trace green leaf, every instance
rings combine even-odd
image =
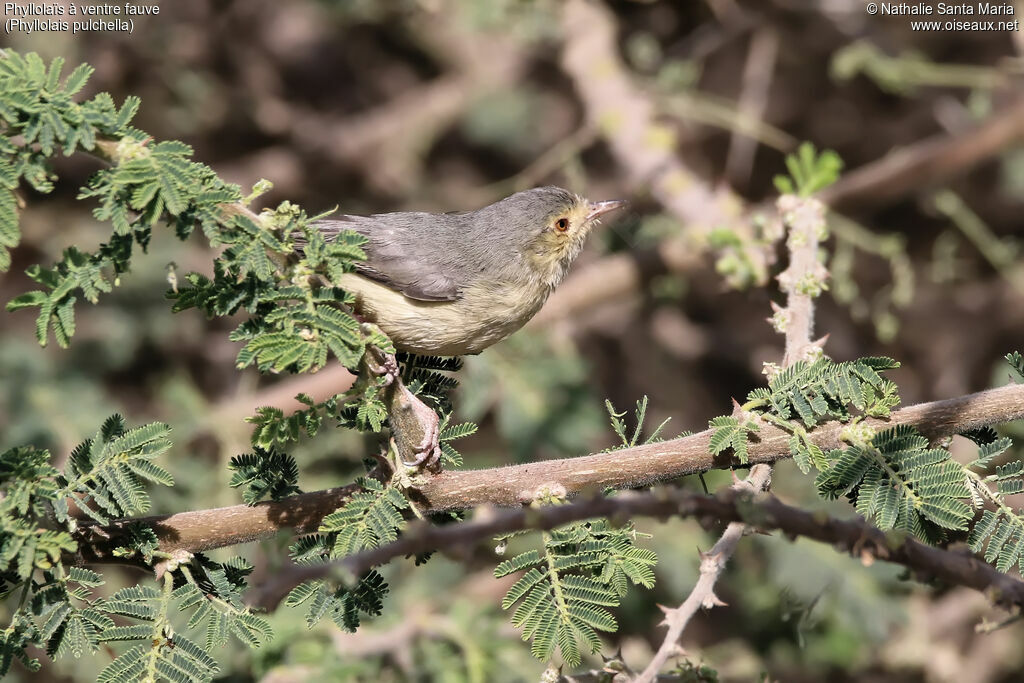
[[[731,448],[741,463],[747,463],[748,459],[747,446],[749,435],[759,431],[759,427],[754,422],[742,422],[737,418],[730,416],[721,416],[710,420],[709,425],[713,430],[709,443],[709,451],[714,455],[718,455]]]
[[[818,493],[829,499],[852,493],[859,513],[874,520],[883,529],[896,528],[910,531],[926,542],[932,541],[931,528],[966,530],[973,517],[972,507],[966,501],[972,497],[964,470],[945,449],[930,449],[928,440],[909,425],[899,425],[875,435],[870,444],[862,446],[852,445],[845,450],[830,453],[827,459],[830,464],[821,470],[817,479]]]
[[[370,571],[352,588],[332,587],[325,581],[312,581],[301,584],[291,591],[284,602],[290,606],[308,605],[306,617],[307,625],[311,628],[327,616],[342,629],[352,632],[359,626],[362,614],[373,616],[380,614],[382,602],[388,591],[388,587],[378,572]]]
[[[231,636],[251,647],[258,647],[270,640],[273,634],[269,621],[255,614],[243,602],[242,594],[247,585],[246,578],[254,567],[238,557],[223,563],[214,562],[200,553],[193,558],[185,575],[187,582],[173,592],[172,599],[179,610],[186,614],[191,613],[188,623],[189,629],[198,629],[206,633],[205,650],[212,651],[223,648]]]
[[[1013,371],[1017,376],[1019,381],[1024,381],[1024,356],[1018,351],[1014,351],[1005,355],[1005,359],[1010,365]]]
[[[776,175],[774,181],[776,188],[782,194],[797,194],[807,197],[834,183],[838,178],[843,166],[841,158],[833,150],[825,150],[819,154],[812,143],[804,142],[799,147],[796,153],[788,155],[785,161],[789,176]]]
[[[273,449],[268,451],[257,446],[254,452],[233,457],[228,466],[234,472],[228,486],[234,488],[243,488],[242,498],[245,503],[251,506],[265,497],[276,501],[301,492],[297,485],[298,473],[298,465],[290,455]]]
[[[522,629],[524,639],[532,639],[531,652],[540,659],[550,659],[557,645],[567,665],[579,665],[581,642],[593,653],[602,645],[596,631],[616,631],[616,618],[605,608],[618,606],[628,581],[647,587],[653,586],[653,566],[657,559],[653,552],[633,546],[633,529],[629,526],[616,529],[603,520],[591,520],[541,534],[544,542],[540,549],[531,549],[499,564],[494,573],[497,578],[526,570],[507,592],[502,602],[503,610],[515,608],[511,619],[513,626]]]
[[[395,487],[383,485],[375,479],[361,478],[356,481],[364,487],[363,491],[353,494],[342,507],[328,515],[322,520],[319,532],[326,535],[330,546],[330,557],[335,558],[349,555],[364,549],[377,547],[382,544],[395,541],[406,523],[401,511],[410,506],[404,495]]]
[[[174,484],[171,474],[151,460],[170,449],[169,428],[161,423],[154,423],[126,432],[122,418],[114,414],[95,436],[76,447],[67,461],[60,495],[73,497],[81,510],[103,524],[110,515],[125,516],[147,512],[150,503],[143,482],[148,481],[169,486]]]

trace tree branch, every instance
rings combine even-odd
[[[708,450],[710,429],[692,436],[615,451],[574,458],[543,461],[507,467],[445,472],[423,478],[414,492],[423,511],[464,509],[486,504],[513,506],[531,502],[539,485],[560,484],[571,496],[608,487],[623,488],[642,486],[708,470],[740,466],[733,458],[712,456]],[[352,485],[321,491],[304,493],[276,502],[265,502],[252,506],[241,505],[119,521],[104,526],[82,523],[75,535],[80,544],[79,562],[112,562],[111,549],[123,543],[126,528],[135,522],[151,525],[161,541],[161,550],[169,552],[176,550],[200,551],[268,538],[286,528],[301,533],[315,530],[324,516],[339,507],[356,489]],[[937,438],[988,425],[1024,418],[1024,385],[1011,385],[956,398],[916,405],[894,412],[889,420],[868,419],[863,422],[877,428],[909,423],[930,438]],[[788,432],[766,424],[749,448],[751,464],[769,463],[789,457]],[[810,433],[813,441],[823,448],[837,448],[841,422],[826,423]]]
[[[1018,97],[971,129],[953,135],[940,134],[915,143],[847,173],[840,181],[820,193],[819,198],[830,207],[849,206],[856,202],[859,207],[881,205],[902,197],[916,190],[955,176],[1001,153],[1010,146],[1024,138],[1024,98]]]
[[[800,360],[805,360],[806,353],[819,346],[812,341],[814,322],[814,299],[825,289],[828,274],[818,257],[818,245],[825,232],[825,206],[818,200],[811,198],[800,198],[793,195],[784,195],[777,201],[779,214],[784,217],[789,229],[787,237],[787,246],[789,253],[789,266],[778,277],[781,289],[786,295],[786,305],[784,309],[776,309],[775,325],[778,330],[785,334],[784,368]]]
[[[885,532],[859,518],[844,520],[790,506],[769,495],[754,496],[748,486],[730,488],[715,497],[680,489],[660,488],[644,493],[627,492],[613,497],[600,496],[563,505],[502,511],[480,511],[474,520],[441,526],[419,521],[412,523],[397,541],[352,555],[328,564],[303,567],[288,575],[287,582],[293,586],[303,581],[328,577],[344,581],[395,559],[435,550],[470,546],[497,535],[525,529],[544,530],[591,518],[629,519],[638,516],[665,518],[675,516],[696,518],[707,526],[721,522],[751,526],[764,531],[782,530],[788,538],[800,536],[828,544],[845,551],[867,563],[879,559],[908,567],[920,578],[930,578],[984,592],[997,604],[1005,607],[1024,606],[1024,581],[1009,576],[970,554],[928,546],[901,532]],[[286,591],[270,582],[257,595],[256,604],[271,609]],[[705,558],[720,550],[721,540]]]
[[[119,545],[124,544],[130,527],[138,523],[151,527],[160,539],[161,550],[197,552],[269,538],[283,529],[293,529],[300,532],[315,530],[323,517],[337,509],[347,498],[362,489],[357,484],[297,495],[280,501],[263,502],[253,506],[241,505],[132,519],[121,519],[104,526],[81,522],[74,535],[80,547],[76,558],[79,564],[98,563],[121,563],[111,552]]]

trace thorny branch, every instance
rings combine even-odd
[[[822,342],[813,342],[814,300],[825,288],[827,273],[818,256],[819,241],[825,237],[825,207],[819,200],[786,194],[777,201],[780,224],[788,228],[786,241],[790,265],[778,277],[780,288],[786,295],[786,305],[783,309],[773,303],[774,313],[772,320],[777,330],[785,334],[784,368],[820,350]],[[688,623],[700,608],[708,609],[723,604],[714,594],[715,583],[746,530],[742,523],[733,522],[710,551],[702,556],[699,579],[689,596],[679,607],[665,610],[668,632],[657,652],[642,673],[635,679],[637,683],[649,683],[655,679],[659,670],[677,650],[679,640]],[[756,465],[745,482],[738,482],[733,488],[751,488],[756,491],[765,490],[770,485],[771,465]]]
[[[775,307],[773,319],[777,330],[785,334],[784,368],[819,351],[824,340],[813,342],[814,310],[814,300],[825,288],[828,274],[818,257],[818,247],[825,230],[825,206],[814,198],[799,198],[793,195],[784,195],[778,199],[778,211],[789,229],[786,242],[790,256],[789,267],[778,276],[780,288],[786,295],[786,306],[782,309]]]
[[[658,488],[642,493],[627,492],[611,497],[599,496],[562,505],[499,511],[483,509],[470,521],[440,526],[422,522],[413,523],[397,541],[351,555],[330,564],[299,567],[287,577],[288,587],[268,583],[256,596],[255,604],[272,608],[291,587],[302,581],[330,576],[345,581],[392,560],[429,551],[470,546],[498,535],[524,529],[547,530],[577,521],[600,517],[623,520],[642,515],[666,519],[674,516],[693,517],[708,525],[729,522],[729,528],[749,526],[765,531],[780,530],[789,538],[804,537],[826,543],[861,559],[865,564],[877,559],[906,566],[920,578],[933,579],[985,592],[997,604],[1005,607],[1024,606],[1024,581],[1011,577],[970,554],[928,546],[901,532],[885,532],[859,518],[840,519],[790,506],[769,495],[756,495],[751,490],[764,481],[753,470],[750,479],[758,478],[751,486],[732,487],[713,497],[675,488]],[[705,562],[715,562],[714,554],[724,539],[705,555]]]
[[[708,609],[725,604],[714,593],[715,584],[739,542],[749,529],[743,521],[732,521],[709,552],[702,553],[698,580],[686,600],[675,609],[663,608],[668,631],[660,647],[636,681],[653,681],[661,668],[678,650],[678,643],[686,626],[700,608]],[[772,466],[765,463],[754,466],[746,480],[736,482],[730,489],[737,491],[758,492],[767,490],[770,485]]]

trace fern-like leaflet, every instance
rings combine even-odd
[[[356,582],[354,586],[333,586],[326,581],[319,580],[306,582],[293,589],[286,598],[285,604],[294,607],[307,604],[306,623],[311,628],[326,616],[330,618],[338,627],[353,633],[361,623],[361,614],[376,616],[380,614],[383,607],[383,600],[389,589],[382,576],[377,571],[370,571]]]
[[[406,525],[401,513],[409,504],[405,497],[396,487],[383,485],[375,479],[363,478],[357,481],[365,490],[355,494],[340,508],[323,519],[319,531],[330,544],[328,554],[332,558],[343,557],[359,551],[397,540],[399,531]]]
[[[709,426],[713,431],[709,444],[709,449],[712,454],[717,455],[731,448],[739,462],[744,464],[748,462],[748,441],[750,436],[760,430],[757,423],[745,417],[741,418],[730,416],[721,416],[710,419]]]
[[[882,377],[879,372],[900,367],[899,363],[887,357],[870,357],[839,363],[823,357],[813,362],[799,361],[778,372],[769,382],[769,387],[752,390],[748,396],[747,409],[771,409],[772,413],[783,420],[799,418],[808,429],[826,420],[849,420],[853,407],[866,415],[883,418],[888,416],[891,410],[899,401],[896,386],[892,381]]]
[[[251,647],[258,647],[271,639],[273,632],[266,619],[252,612],[242,601],[242,592],[246,586],[245,578],[253,571],[252,565],[238,557],[223,563],[214,562],[201,554],[196,554],[188,565],[182,565],[181,571],[186,580],[185,584],[174,590],[172,597],[181,612],[193,611],[188,623],[189,628],[201,628],[206,634],[205,648],[209,652],[224,646],[231,635]]]
[[[968,537],[968,544],[974,553],[983,553],[986,562],[993,563],[1001,571],[1008,571],[1016,565],[1024,571],[1024,515],[1007,503],[1006,496],[1024,492],[1024,461],[1016,460],[995,466],[995,471],[987,475],[978,471],[990,470],[994,461],[1008,450],[1012,444],[1010,438],[1000,437],[989,427],[963,434],[979,445],[978,456],[964,468],[974,504],[980,508],[987,504],[993,505],[996,509],[985,509],[980,519],[975,522]]]
[[[103,584],[102,576],[92,570],[66,565],[67,554],[79,550],[74,532],[79,524],[70,513],[70,499],[77,508],[97,521],[144,512],[150,504],[143,483],[173,484],[170,474],[151,460],[169,448],[167,426],[157,423],[129,430],[117,414],[104,422],[95,437],[77,446],[62,473],[50,465],[48,452],[28,447],[11,449],[0,454],[0,584],[8,597],[16,589],[21,601],[14,608],[10,627],[0,633],[0,676],[6,674],[13,661],[19,660],[34,671],[40,665],[27,655],[24,648],[33,645],[44,647],[50,658],[94,653],[104,642],[139,641],[119,656],[100,674],[99,681],[146,680],[190,681],[212,679],[218,667],[208,652],[173,631],[168,614],[174,579],[189,569],[166,570],[162,592],[144,585],[125,588],[106,599],[93,598],[92,590]],[[245,572],[235,565],[218,565],[201,557],[195,558],[204,605],[216,600],[220,613],[230,613],[224,629],[237,634],[242,628],[269,638],[269,627],[240,604],[240,593]],[[151,527],[138,523],[127,527],[113,556],[149,563],[170,557],[159,551],[157,538]],[[139,622],[118,626],[111,615]]]
[[[301,492],[297,485],[298,473],[298,465],[292,456],[273,448],[266,450],[257,446],[255,451],[233,457],[229,463],[229,468],[234,471],[229,484],[232,488],[242,488],[242,498],[246,504],[253,505],[264,497],[274,500],[280,500],[288,496]]]
[[[218,663],[202,648],[186,637],[174,631],[169,619],[169,612],[172,606],[174,577],[172,572],[167,571],[162,580],[162,591],[148,586],[130,586],[120,590],[101,603],[105,612],[121,616],[135,623],[106,629],[101,635],[101,642],[139,642],[115,658],[98,676],[97,683],[118,683],[129,680],[165,680],[174,683],[188,683],[196,681],[211,681],[219,671]]]
[[[298,440],[302,431],[310,438],[316,436],[325,419],[331,417],[337,418],[340,405],[344,403],[344,395],[338,394],[318,403],[306,394],[300,393],[294,399],[308,407],[294,411],[288,416],[280,408],[265,406],[257,409],[256,415],[246,418],[246,422],[254,425],[251,441],[253,446],[269,450],[276,445]]]
[[[970,494],[962,469],[952,460],[948,451],[940,448],[930,448],[928,440],[910,426],[899,425],[876,434],[870,444],[849,446],[846,450],[829,452],[830,465],[818,475],[817,484],[819,494],[829,499],[848,494],[855,498],[857,511],[883,529],[902,529],[924,539],[937,540],[942,537],[941,529],[966,531],[974,512],[966,501]]]
[[[451,445],[452,441],[474,434],[477,430],[477,425],[470,422],[450,425],[451,412],[444,417],[440,428],[439,441],[442,452],[441,459],[442,465],[449,468],[457,468],[462,466],[463,460],[461,453]]]
[[[1024,381],[1024,355],[1022,355],[1020,351],[1014,351],[1005,355],[1005,359],[1009,364],[1016,375],[1019,381]]]
[[[641,442],[640,438],[644,424],[649,400],[646,395],[637,401],[634,416],[635,427],[631,435],[627,435],[627,430],[625,422],[622,418],[626,415],[626,411],[617,412],[610,400],[605,400],[605,406],[608,413],[612,429],[621,441],[621,448],[628,448],[641,444],[648,444],[657,442],[661,440],[661,434],[664,428],[671,419],[671,417],[665,419],[652,431],[648,437]]]
[[[580,643],[594,653],[602,647],[598,631],[612,632],[617,629],[616,619],[607,608],[617,606],[629,583],[652,587],[654,580],[652,568],[656,561],[655,553],[633,546],[631,526],[614,530],[605,520],[595,520],[541,533],[542,548],[529,550],[499,564],[494,573],[498,578],[520,571],[527,570],[507,592],[501,606],[507,610],[517,605],[512,617],[513,625],[523,630],[523,640],[532,639],[531,652],[540,659],[550,659],[557,647],[566,663],[573,667],[581,662]]]
[[[323,519],[318,533],[301,538],[291,548],[292,559],[301,564],[321,563],[396,540],[406,521],[401,514],[410,504],[399,489],[370,478],[361,478],[357,481],[364,489],[354,495],[340,508]],[[380,612],[388,587],[379,573],[371,571],[359,579],[354,586],[335,586],[325,580],[314,580],[299,585],[286,597],[286,604],[293,606],[308,604],[306,616],[310,628],[327,615],[342,629],[353,631],[359,626],[361,612],[375,617]]]
[[[48,452],[30,447],[8,449],[0,455],[0,552],[0,569],[8,580],[15,582],[27,582],[37,569],[50,569],[59,561],[63,552],[73,551],[78,547],[67,529],[48,529],[44,522],[50,515],[52,510],[63,502],[57,482],[58,471],[50,465]]]
[[[771,376],[768,387],[757,388],[749,393],[747,403],[734,415],[713,418],[708,425],[713,431],[709,445],[710,452],[716,456],[731,448],[739,463],[747,464],[749,439],[759,431],[758,415],[788,430],[794,435],[790,440],[791,451],[797,464],[805,474],[813,467],[819,469],[825,465],[824,453],[809,440],[807,430],[829,420],[849,421],[855,409],[864,415],[885,418],[899,401],[896,384],[878,373],[900,366],[895,360],[883,357],[872,357],[839,363],[823,357],[813,362],[799,361]]]
[[[806,198],[832,184],[836,181],[843,166],[841,158],[832,150],[824,150],[819,153],[811,142],[803,142],[796,152],[786,156],[786,165],[789,175],[775,175],[774,184],[780,193],[797,194]]]
[[[53,507],[60,521],[68,520],[67,496],[74,498],[79,509],[101,524],[106,522],[111,518],[143,513],[149,510],[150,501],[144,487],[144,480],[172,487],[174,479],[164,468],[152,462],[154,458],[170,448],[169,428],[161,423],[154,423],[128,431],[121,415],[114,415],[107,419],[94,437],[81,443],[71,452],[63,477],[57,478],[63,487]]]
[[[100,610],[91,594],[92,589],[105,583],[100,575],[88,569],[77,567],[69,567],[66,572],[61,565],[51,571],[45,572],[43,582],[37,587],[31,603],[32,612],[41,618],[40,639],[45,645],[48,656],[53,659],[69,653],[77,658],[96,651],[99,647],[101,636],[106,630],[114,627],[114,621]]]

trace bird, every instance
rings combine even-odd
[[[457,356],[477,354],[518,330],[533,317],[564,278],[592,230],[606,214],[627,204],[622,200],[592,202],[561,187],[549,186],[523,190],[477,210],[445,213],[401,212],[363,216],[343,215],[314,223],[328,238],[349,229],[365,237],[365,261],[356,261],[354,272],[343,275],[334,285],[355,295],[355,310],[364,320],[375,324],[387,335],[398,350],[418,355]]]

